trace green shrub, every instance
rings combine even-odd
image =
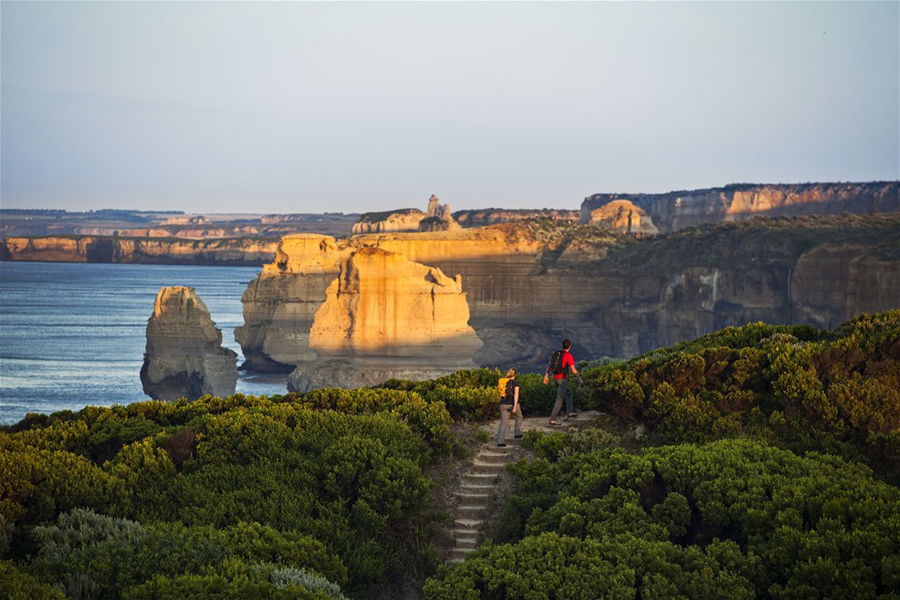
[[[581,539],[553,533],[545,533],[538,536],[526,538],[516,544],[483,547],[459,566],[444,571],[427,581],[424,590],[426,600],[450,600],[492,598],[518,599],[577,600],[651,598],[730,599],[751,599],[755,597],[754,583],[747,577],[753,568],[734,545],[715,546],[705,551],[694,548],[682,548],[667,542],[652,542],[626,535],[613,539]]]
[[[156,523],[145,526],[138,523],[81,510],[61,515],[56,525],[39,527],[34,530],[39,543],[39,553],[29,566],[29,570],[65,589],[69,597],[92,598],[119,598],[122,590],[148,581],[157,576],[176,577],[180,575],[207,571],[226,561],[238,560],[243,564],[270,564],[280,569],[298,569],[319,574],[338,584],[347,582],[347,570],[338,558],[327,551],[322,543],[295,532],[283,532],[255,523],[240,523],[236,526],[219,529],[204,526],[187,527],[179,523]]]
[[[18,450],[0,452],[0,513],[9,526],[28,526],[53,519],[60,513],[76,507],[93,507],[98,509],[120,503],[123,487],[120,481],[110,476],[86,459],[69,452],[26,448]]]
[[[549,533],[617,544],[625,536],[633,536],[651,547],[673,547],[692,556],[704,551],[709,557],[729,543],[729,560],[722,563],[732,574],[744,576],[753,585],[745,590],[760,597],[802,597],[811,589],[829,589],[828,597],[873,597],[893,591],[900,544],[900,489],[875,479],[870,469],[834,456],[814,453],[802,456],[758,442],[746,440],[724,440],[701,446],[687,444],[650,448],[633,455],[615,447],[584,453],[564,453],[566,436],[554,434],[533,439],[536,450],[544,443],[551,458],[517,462],[509,466],[516,488],[501,517],[496,538],[521,543]],[[666,579],[672,571],[653,561],[643,567],[647,573],[638,580],[642,586],[649,576]],[[459,576],[480,582],[478,562]],[[691,595],[680,587],[666,583],[667,595]],[[510,573],[496,575],[507,579],[525,572],[521,565],[513,565]]]
[[[0,597],[9,600],[64,600],[63,593],[46,584],[40,582],[33,577],[17,569],[12,563],[5,561],[0,561]]]
[[[890,479],[900,479],[900,351],[900,311],[889,311],[874,315],[860,315],[828,334],[806,326],[772,326],[759,323],[730,328],[620,363],[588,370],[585,375],[593,391],[586,404],[629,420],[647,423],[659,442],[704,441],[751,432],[794,449],[836,452],[852,460],[861,456]]]

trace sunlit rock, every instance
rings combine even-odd
[[[140,374],[144,392],[153,399],[171,400],[183,397],[194,399],[206,394],[225,396],[234,394],[237,378],[236,353],[221,346],[222,339],[221,332],[212,320],[206,306],[191,287],[163,287],[158,293],[146,332],[147,340],[143,366]]]
[[[614,200],[590,211],[590,223],[602,225],[616,231],[637,235],[652,235],[657,234],[658,230],[647,213],[628,200]]]
[[[402,255],[373,247],[363,247],[342,261],[339,275],[327,288],[325,300],[317,311],[309,333],[309,346],[319,357],[311,364],[300,364],[290,377],[289,389],[300,391],[324,386],[349,387],[377,384],[391,378],[424,379],[475,366],[473,355],[483,344],[469,324],[469,309],[459,276],[450,279],[440,269],[409,261]]]

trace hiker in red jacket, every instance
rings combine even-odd
[[[551,375],[557,386],[557,397],[549,421],[549,425],[560,425],[556,418],[561,408],[564,397],[566,404],[566,417],[575,417],[578,413],[574,411],[573,391],[569,386],[569,372],[578,375],[574,359],[570,352],[571,344],[570,339],[563,339],[562,344],[562,351],[554,352],[549,363],[543,381],[544,385],[548,383]]]

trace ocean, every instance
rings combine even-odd
[[[179,285],[195,287],[223,335],[223,345],[239,353],[238,366],[243,360],[240,347],[234,339],[233,329],[243,323],[241,297],[247,285],[259,272],[258,267],[218,267],[157,265],[12,262],[0,261],[0,424],[16,423],[28,413],[50,413],[66,409],[78,410],[87,405],[127,404],[150,399],[142,391],[139,373],[144,358],[146,324],[152,312],[155,296],[161,287]],[[236,391],[249,395],[286,393],[286,376],[241,373]]]

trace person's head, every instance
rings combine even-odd
[[[562,342],[562,346],[563,350],[569,350],[571,346],[571,341],[568,339],[564,339]]]
[[[514,368],[510,368],[507,372],[506,377],[512,379],[516,378],[517,374],[517,370]]]

